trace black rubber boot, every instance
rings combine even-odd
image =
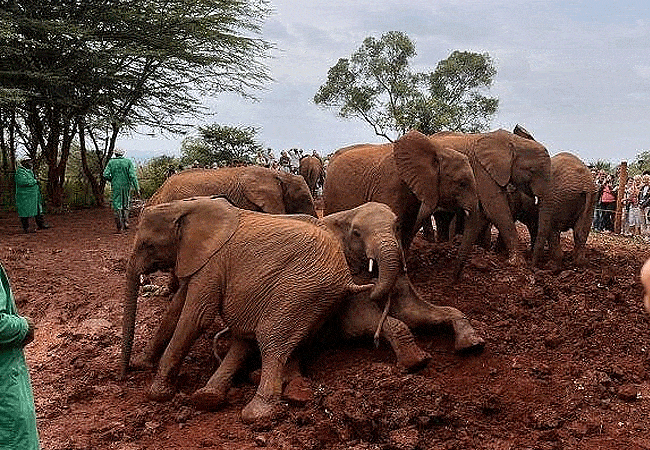
[[[29,218],[27,217],[20,217],[21,224],[23,229],[25,233],[27,233],[31,232],[29,228]]]
[[[115,222],[117,230],[118,233],[122,231],[122,224],[119,215],[119,213],[117,213],[115,217]]]
[[[38,229],[48,229],[52,227],[49,224],[45,223],[44,219],[42,215],[37,215],[35,218]]]

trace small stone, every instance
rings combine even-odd
[[[255,444],[259,447],[266,447],[267,443],[267,440],[265,436],[259,435],[254,438],[254,440]]]
[[[628,402],[634,402],[640,398],[640,390],[638,386],[634,385],[625,385],[620,388],[617,393],[619,399]]]
[[[313,398],[313,393],[311,389],[309,381],[303,377],[298,376],[292,379],[287,385],[284,390],[283,394],[284,398],[290,401],[298,403],[305,403],[311,401]]]

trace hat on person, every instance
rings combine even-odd
[[[120,156],[124,156],[124,150],[120,149],[115,149],[115,152],[114,150],[115,155],[119,157]]]

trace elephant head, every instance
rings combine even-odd
[[[451,209],[461,209],[468,213],[475,211],[478,206],[478,197],[475,179],[467,156],[449,147],[443,146],[419,132],[413,130],[398,139],[394,144],[394,153],[395,161],[400,177],[423,203],[431,210],[438,208]]]
[[[132,251],[127,265],[123,325],[122,352],[122,376],[128,368],[132,347],[140,276],[160,270],[175,269],[178,278],[188,277],[200,269],[228,240],[238,227],[240,211],[223,198],[210,199],[209,208],[205,198],[199,199],[190,198],[185,200],[148,207],[143,210],[136,234]]]
[[[376,300],[383,297],[389,293],[395,284],[397,278],[405,264],[402,248],[398,238],[397,217],[387,205],[375,202],[369,202],[353,209],[332,214],[324,217],[322,221],[325,225],[339,240],[342,244],[347,262],[355,283],[367,283],[373,278],[379,278],[370,295],[372,300]]]
[[[259,168],[268,171],[272,171],[270,182],[260,182],[259,174],[252,171],[245,172],[239,181],[245,197],[261,211],[276,213],[297,214],[306,214],[316,217],[313,199],[308,186],[302,177],[281,171],[273,171],[269,169]]]

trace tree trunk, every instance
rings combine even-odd
[[[96,178],[88,164],[85,134],[85,121],[82,116],[76,120],[78,120],[78,132],[79,136],[81,160],[83,173],[90,184],[91,190],[97,206],[102,207],[104,206],[104,190],[105,184],[103,181],[101,172]],[[98,159],[99,171],[102,172],[104,166],[102,158]]]

